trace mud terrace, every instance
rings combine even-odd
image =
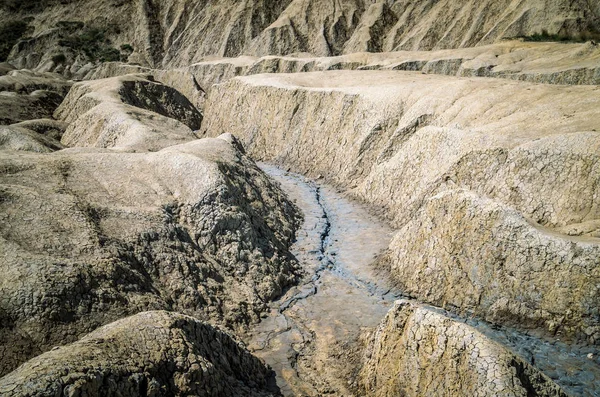
[[[585,0],[360,0],[342,1],[320,0],[0,0],[0,397],[134,397],[235,396],[278,397],[363,396],[600,397],[600,2]]]

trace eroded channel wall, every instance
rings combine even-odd
[[[248,76],[234,79],[212,88],[205,107],[204,134],[214,136],[228,131],[242,139],[253,158],[281,163],[309,176],[321,176],[378,210],[399,230],[380,264],[390,269],[392,278],[407,294],[435,305],[476,314],[494,322],[535,329],[564,338],[600,342],[598,310],[600,196],[600,105],[596,87],[551,86],[493,79],[458,78],[397,72],[338,71],[334,72]]]

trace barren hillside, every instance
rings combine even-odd
[[[588,0],[223,0],[0,0],[0,395],[64,397],[221,396],[600,396],[600,2]]]
[[[127,60],[151,67],[169,67],[186,66],[210,56],[231,57],[242,55],[286,55],[294,53],[309,53],[315,56],[334,56],[364,51],[430,50],[473,47],[494,43],[506,39],[531,36],[545,32],[567,39],[584,40],[600,36],[600,5],[588,0],[453,1],[400,0],[396,1],[370,0],[282,0],[204,1],[192,2],[185,0],[120,0],[18,1],[2,0],[0,23],[14,33],[14,47],[7,58],[16,66],[32,68],[40,66],[55,69],[60,65],[75,70],[94,60]]]

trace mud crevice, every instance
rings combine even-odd
[[[299,301],[304,300],[318,293],[318,289],[316,283],[321,277],[321,273],[326,270],[330,270],[334,268],[335,262],[327,252],[330,239],[331,228],[331,224],[328,213],[321,196],[321,188],[313,183],[311,183],[311,189],[314,189],[314,197],[322,212],[322,219],[324,219],[324,227],[320,234],[320,246],[318,254],[320,258],[320,265],[315,271],[311,278],[300,287],[300,292],[283,302],[283,303],[279,308],[279,313],[283,314],[287,310]],[[308,290],[305,287],[310,286]]]

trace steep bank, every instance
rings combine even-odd
[[[436,312],[407,301],[397,301],[375,333],[367,350],[365,363],[361,371],[361,396],[416,396],[429,395],[444,396],[461,395],[504,396],[568,396],[546,376],[535,370],[532,366],[464,323],[452,320]]]
[[[486,79],[463,79],[407,73],[364,71],[253,76],[235,79],[213,88],[208,98],[204,130],[208,135],[229,131],[241,137],[254,158],[280,162],[309,175],[321,175],[381,211],[400,229],[415,219],[438,194],[462,189],[516,211],[516,218],[503,214],[492,218],[495,223],[479,224],[472,209],[463,210],[457,195],[446,194],[448,201],[437,204],[439,212],[453,218],[457,225],[478,230],[475,241],[461,240],[434,228],[431,237],[452,245],[453,262],[430,256],[416,246],[393,243],[384,264],[400,267],[408,257],[422,283],[419,287],[409,283],[402,272],[391,272],[400,286],[411,284],[415,298],[476,314],[500,323],[514,323],[553,335],[595,343],[600,340],[600,320],[597,315],[598,254],[599,184],[599,106],[595,87],[559,87]],[[506,240],[496,231],[514,228],[532,237],[522,241]],[[527,272],[531,284],[521,284],[514,271]],[[560,232],[588,237],[577,244]],[[502,286],[497,285],[493,274],[506,271]],[[506,254],[514,250],[531,253],[525,256]],[[454,273],[465,282],[453,285]],[[498,248],[488,253],[487,243]],[[546,254],[536,254],[545,245]],[[548,243],[540,245],[542,234]],[[394,241],[405,241],[400,234]],[[423,247],[429,247],[427,240],[422,240]],[[227,117],[233,111],[238,117]],[[547,233],[543,227],[555,230]]]

